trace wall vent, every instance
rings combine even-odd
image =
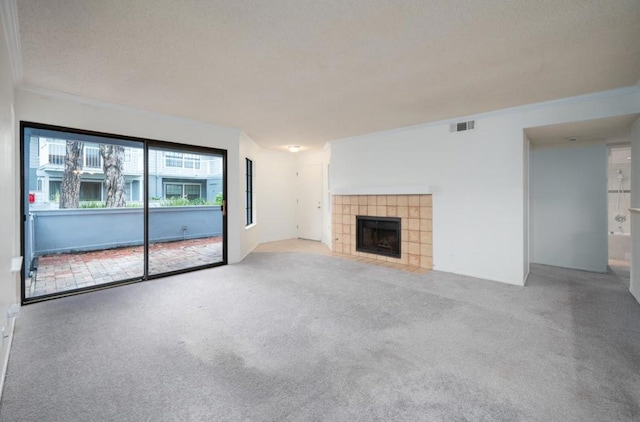
[[[476,121],[474,120],[470,120],[472,121],[469,121],[453,123],[450,126],[450,132],[460,132],[465,131],[474,130],[476,125]]]

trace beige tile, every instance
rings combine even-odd
[[[419,267],[420,265],[420,257],[419,255],[409,254],[408,265],[416,267]]]
[[[423,244],[432,244],[432,232],[422,231],[420,231],[420,243]]]
[[[406,206],[398,206],[397,209],[397,213],[398,217],[404,218],[408,218],[408,207]]]
[[[343,232],[343,225],[340,223],[336,224],[334,224],[335,229],[335,233],[338,234],[342,234]]]
[[[350,224],[351,218],[356,218],[349,215],[343,215],[342,219],[342,223],[345,224]]]
[[[368,195],[367,198],[367,205],[372,206],[373,206],[377,205],[376,200],[376,196],[374,195]]]
[[[350,205],[344,204],[342,206],[342,214],[345,215],[349,215],[350,213]]]
[[[408,224],[408,229],[411,230],[420,230],[420,221],[419,219],[409,218],[408,220],[407,218]]]
[[[405,228],[401,229],[401,238],[403,242],[407,242],[409,238],[409,232],[408,228]]]
[[[420,218],[420,207],[416,206],[409,206],[408,211],[409,218]]]
[[[376,199],[377,203],[375,204],[378,206],[386,206],[387,204],[387,196],[382,195],[378,195]]]
[[[429,257],[425,258],[426,257],[421,257],[420,262],[420,266],[423,268],[432,269],[433,267],[433,263],[432,258]]]
[[[381,206],[379,205],[377,206],[376,207],[376,216],[385,217],[386,217],[387,208],[386,205]]]
[[[397,198],[397,206],[405,206],[405,207],[409,205],[408,202],[408,196],[406,195],[398,195]]]
[[[410,207],[413,206],[419,206],[420,204],[420,196],[418,195],[409,195],[408,198],[408,204]]]
[[[386,215],[392,217],[397,217],[397,207],[395,206],[391,206],[387,205]]]
[[[432,231],[432,220],[428,219],[420,219],[420,230],[423,231]]]
[[[375,205],[369,205],[367,208],[367,214],[365,215],[372,216],[376,216],[377,208]]]
[[[342,205],[343,203],[343,196],[339,195],[335,195],[337,196],[334,196],[335,200],[335,204],[338,205]]]
[[[426,206],[431,207],[432,205],[432,195],[420,195],[420,206],[424,207]]]
[[[408,256],[410,256],[406,253],[404,253],[401,255],[400,262],[404,265],[408,265],[409,260]]]
[[[401,244],[401,251],[402,255],[407,255],[408,253],[408,246],[409,242],[407,241],[402,241]]]
[[[353,215],[357,215],[359,210],[359,206],[357,205],[351,205],[350,208],[350,214]]]
[[[335,243],[334,244],[334,252],[338,253],[342,253],[342,244],[341,242],[337,242]]]
[[[420,244],[420,255],[423,257],[432,257],[433,253],[432,249],[432,245],[428,244]]]
[[[411,255],[419,255],[420,253],[420,243],[410,242],[408,244],[408,253]]]
[[[350,235],[351,233],[351,229],[350,231],[351,226],[348,224],[343,224],[342,227],[342,233],[346,235]]]
[[[387,206],[397,206],[397,195],[390,195],[388,196],[387,197]]]
[[[420,218],[431,219],[432,219],[432,208],[430,207],[420,207]]]
[[[411,242],[419,243],[420,239],[420,231],[410,230],[408,232],[408,241]]]
[[[345,245],[349,245],[351,244],[351,240],[352,236],[347,234],[343,234],[342,243]]]
[[[350,205],[351,203],[351,196],[347,195],[346,195],[344,196],[343,197],[343,205]]]
[[[365,195],[359,195],[358,198],[358,205],[367,205],[367,196]]]

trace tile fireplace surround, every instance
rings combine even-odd
[[[362,257],[428,269],[432,269],[433,262],[432,243],[432,196],[425,194],[414,195],[332,195],[332,246],[333,252]],[[356,218],[358,216],[387,217],[401,217],[401,258],[395,258],[356,251]]]

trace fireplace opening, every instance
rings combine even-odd
[[[399,258],[401,257],[401,218],[385,217],[356,216],[357,227],[356,246],[357,251]]]

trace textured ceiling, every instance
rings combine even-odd
[[[636,0],[507,0],[288,0],[253,1],[249,0],[17,0],[25,84],[153,111],[241,129],[262,146],[277,149],[295,143],[307,149],[320,147],[330,140],[531,103],[632,85],[640,80],[640,2]]]

